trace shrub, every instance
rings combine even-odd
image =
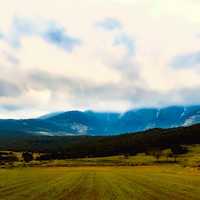
[[[33,154],[30,152],[23,152],[22,155],[23,159],[25,162],[29,162],[33,160]]]
[[[178,155],[184,154],[188,152],[188,150],[185,146],[179,145],[173,145],[171,148],[172,153],[174,158],[175,163],[176,161],[176,157],[177,159]]]

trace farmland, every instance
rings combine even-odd
[[[0,200],[13,200],[38,199],[45,200],[64,199],[71,200],[69,199],[96,200],[117,199],[121,200],[136,199],[179,199],[183,200],[190,199],[199,199],[200,193],[199,184],[200,186],[200,173],[197,169],[187,168],[183,168],[179,166],[164,165],[162,166],[118,167],[62,167],[40,168],[25,168],[3,169],[0,170]]]

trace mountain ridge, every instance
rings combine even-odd
[[[123,113],[115,112],[106,112],[84,111],[77,111],[77,110],[53,113],[48,114],[34,119],[25,119],[13,120],[15,119],[0,120],[0,132],[5,131],[20,131],[44,135],[116,135],[124,133],[142,131],[154,128],[170,128],[182,126],[189,126],[195,124],[200,123],[200,105],[188,106],[175,106],[177,105],[160,108],[147,108],[133,109]]]

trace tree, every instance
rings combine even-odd
[[[2,163],[6,162],[11,163],[17,161],[18,161],[18,159],[16,155],[14,153],[10,152],[9,153],[5,152],[0,152],[0,162]]]
[[[24,161],[27,162],[29,162],[33,160],[33,154],[30,152],[23,152],[22,156]]]
[[[177,159],[178,155],[187,153],[188,149],[186,147],[179,145],[173,145],[171,148],[172,153],[174,158],[174,162],[176,162],[176,157]]]
[[[128,159],[129,158],[129,154],[128,153],[124,153],[123,157],[124,155],[124,159]]]
[[[164,150],[163,154],[166,156],[167,160],[168,162],[169,160],[169,158],[174,156],[173,155],[173,154],[171,149],[168,149]]]
[[[154,148],[156,149],[152,149],[149,154],[155,157],[157,161],[157,163],[162,155],[162,150],[159,148]]]

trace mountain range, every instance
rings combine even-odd
[[[157,128],[170,128],[184,126],[189,126],[195,124],[200,123],[200,105],[193,106],[171,106],[163,108],[148,108],[134,109],[123,113],[111,112],[78,111],[72,111],[52,113],[33,119],[20,119],[16,120],[12,119],[0,119],[0,133],[7,132],[19,131],[33,134],[50,135],[116,135],[124,133],[133,132],[143,131],[148,129]]]

